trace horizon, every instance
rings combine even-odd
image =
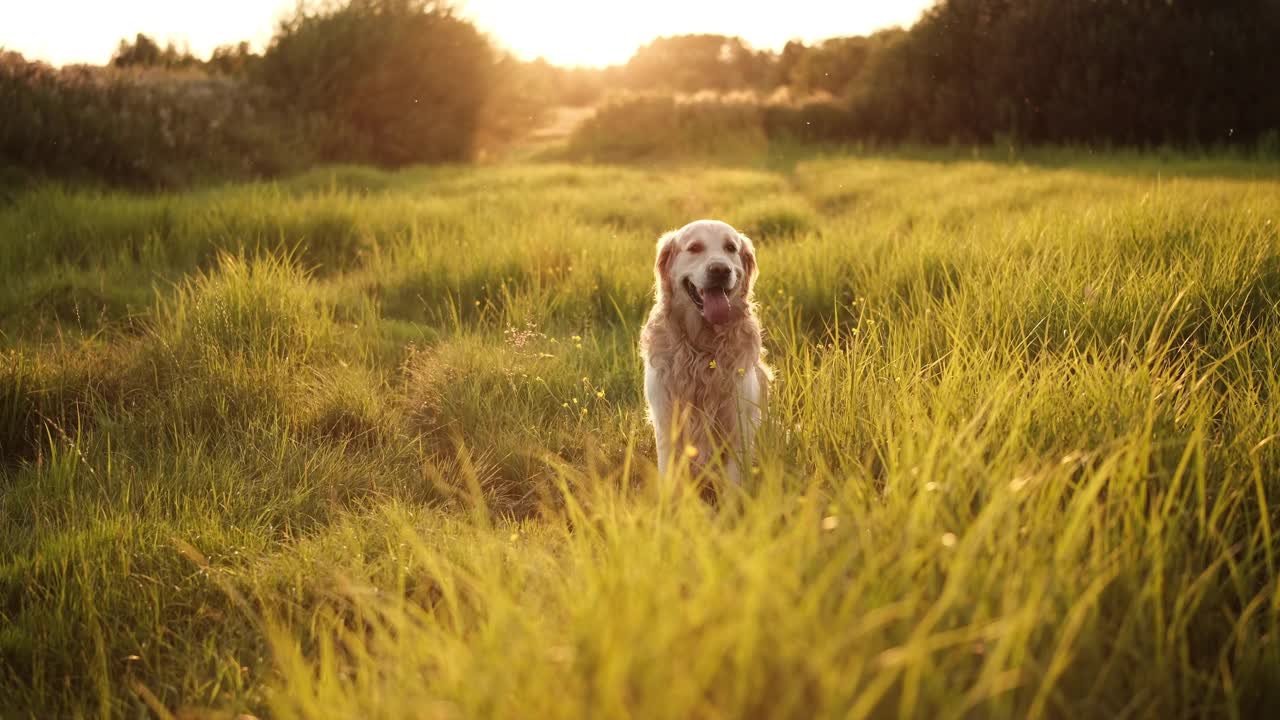
[[[902,0],[857,4],[838,13],[828,12],[829,4],[813,0],[798,0],[783,15],[763,8],[740,8],[724,0],[680,3],[676,0],[656,0],[643,6],[605,7],[587,0],[552,0],[535,5],[511,0],[472,0],[455,5],[459,15],[475,23],[500,48],[527,62],[541,58],[554,65],[569,67],[602,67],[623,64],[642,46],[661,36],[709,33],[740,37],[755,49],[778,51],[791,39],[811,44],[827,38],[870,34],[882,29],[912,25],[935,0]],[[0,48],[57,66],[81,64],[106,65],[120,42],[144,33],[162,45],[172,43],[205,60],[216,47],[246,41],[258,53],[266,47],[279,21],[296,5],[292,0],[257,2],[253,0],[227,0],[222,3],[176,3],[159,0],[128,0],[108,6],[79,0],[55,0],[19,10],[16,18],[0,26]],[[66,20],[71,15],[78,20],[68,33]]]

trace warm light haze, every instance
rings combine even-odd
[[[340,719],[873,719],[1280,718],[1280,36],[1280,0],[0,0],[0,718]]]
[[[541,3],[522,0],[474,0],[457,4],[460,12],[523,60],[542,57],[555,64],[597,66],[624,63],[638,47],[658,36],[689,33],[715,33],[740,36],[757,48],[779,49],[791,38],[810,42],[833,36],[864,34],[895,25],[909,26],[933,0],[895,0],[834,4],[820,0],[800,0],[783,5],[710,0],[695,2],[664,0],[642,3],[595,2],[591,0],[549,0]],[[0,22],[0,46],[57,65],[77,63],[105,64],[121,39],[144,33],[161,41],[188,45],[195,55],[206,58],[216,46],[247,40],[259,50],[267,43],[277,20],[295,6],[290,0],[226,0],[218,3],[154,0],[123,0],[109,4],[85,0],[52,0],[40,3],[12,4]]]
[[[597,2],[590,0],[550,0],[546,2],[524,2],[520,0],[473,0],[464,6],[464,12],[523,60],[542,57],[554,64],[600,66],[625,63],[637,48],[658,36],[693,33],[711,33],[740,36],[756,48],[780,49],[788,40],[799,39],[810,42],[830,37],[865,34],[891,25],[910,26],[933,0],[893,0],[878,2],[833,3],[822,0],[800,0],[786,4],[733,2],[728,0],[681,1],[663,0],[641,3]]]

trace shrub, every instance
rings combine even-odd
[[[73,66],[60,69],[27,60],[17,53],[0,53],[0,198],[7,197],[32,174],[150,188],[188,185],[201,180],[274,176],[303,169],[317,161],[371,162],[386,166],[470,160],[496,68],[487,41],[474,27],[430,0],[350,0],[316,10],[304,5],[280,27],[265,56],[258,58],[243,44],[219,48],[206,64],[171,46],[163,49],[143,34],[133,43],[122,42],[110,67]]]
[[[671,94],[620,95],[603,105],[593,117],[582,124],[570,139],[569,151],[573,156],[595,160],[621,161],[668,157],[709,156],[729,156],[762,151],[767,143],[759,103],[751,97],[705,95],[679,99]]]
[[[160,70],[101,68],[79,66],[55,69],[43,63],[29,62],[15,52],[0,55],[0,140],[0,166],[8,165],[41,174],[102,180],[108,183],[149,187],[172,186],[215,177],[269,176],[301,167],[309,158],[304,142],[307,120],[281,112],[261,89],[224,77],[214,77],[199,71],[168,72]]]
[[[848,139],[854,118],[847,106],[839,100],[823,95],[792,101],[783,92],[765,100],[750,92],[720,94],[705,92],[689,96],[653,94],[628,94],[616,96],[602,106],[592,118],[581,125],[571,138],[569,148],[570,156],[594,160],[619,161],[667,157],[747,157],[762,154],[770,141],[838,142]]]
[[[352,0],[336,7],[300,7],[296,15],[282,23],[265,54],[259,70],[260,79],[296,109],[324,117],[328,122],[320,140],[320,153],[326,161],[372,162],[389,167],[421,162],[462,161],[471,157],[493,60],[488,42],[471,24],[453,16],[448,9],[430,0]]]
[[[771,138],[784,138],[812,142],[837,142],[849,139],[852,122],[851,112],[846,104],[829,96],[823,96],[804,100],[798,103],[771,103],[765,106],[763,116],[765,132]]]

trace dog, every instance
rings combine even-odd
[[[765,362],[761,331],[751,293],[758,273],[753,241],[724,222],[700,219],[661,236],[657,243],[655,302],[639,339],[645,370],[644,386],[649,418],[655,433],[658,473],[666,478],[672,462],[688,459],[695,474],[718,465],[732,483],[741,484],[743,467],[750,469],[752,444],[766,409],[772,371]]]

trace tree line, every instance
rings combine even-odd
[[[817,94],[834,97],[844,116],[824,129],[834,138],[929,142],[989,142],[1004,137],[1027,143],[1081,143],[1130,146],[1250,143],[1280,127],[1280,0],[942,0],[908,30],[891,29],[863,37],[836,37],[810,46],[794,40],[778,52],[752,49],[742,38],[712,34],[661,37],[640,48],[625,65],[597,70],[556,68],[542,61],[523,63],[506,56],[492,62],[488,75],[466,69],[488,61],[478,33],[468,54],[454,38],[439,37],[431,45],[452,44],[452,54],[416,57],[463,71],[443,93],[453,97],[499,89],[513,105],[533,113],[553,104],[594,104],[612,89],[690,93],[747,90],[771,94],[784,87],[793,99]],[[327,19],[300,14],[276,37],[264,60],[297,53],[298,37],[306,31],[322,35],[345,16],[352,47],[361,48],[356,33],[381,38],[372,18],[442,12],[417,0],[355,0]],[[410,72],[388,77],[373,70],[397,51],[348,50],[351,87],[363,86],[368,76],[401,90],[424,81]],[[329,85],[280,70],[321,61],[325,48],[315,48],[312,54],[290,63],[268,62],[267,78],[281,79],[280,87],[315,88],[308,96],[331,97]],[[443,32],[467,33],[465,21],[399,28],[399,47],[411,47]],[[241,68],[253,65],[244,45],[218,49],[208,64]],[[151,56],[172,63],[173,48],[162,52],[152,44]],[[437,117],[436,122],[467,122],[471,115]],[[117,63],[133,57],[122,44]]]
[[[983,142],[1006,135],[1028,143],[1080,143],[1122,145],[1209,145],[1253,142],[1280,127],[1280,0],[949,0],[938,4],[874,62],[850,88],[851,133],[940,142],[955,139]]]
[[[121,42],[112,60],[116,76],[90,77],[83,68],[55,71],[7,53],[0,65],[0,162],[56,173],[100,157],[112,180],[151,182],[192,156],[215,158],[229,146],[253,174],[286,171],[299,162],[363,162],[387,166],[472,160],[480,148],[517,139],[556,105],[594,105],[617,90],[667,95],[750,91],[768,105],[766,134],[777,131],[810,140],[941,143],[1066,143],[1108,146],[1280,144],[1280,0],[941,0],[911,27],[808,44],[792,41],[779,51],[755,49],[739,37],[709,34],[662,37],[643,46],[623,65],[600,69],[556,67],[541,60],[523,62],[506,53],[442,0],[342,0],[299,5],[260,54],[244,42],[219,48],[205,61],[143,35]],[[160,92],[166,83],[132,81],[133,73],[194,71],[210,79],[196,93]],[[209,125],[208,114],[164,106],[213,94],[243,110],[219,110],[221,120]],[[102,112],[118,112],[120,121],[102,119]]]
[[[769,93],[786,86],[794,97],[820,92],[835,97],[844,117],[829,126],[830,139],[985,143],[1004,137],[1027,143],[1078,143],[1132,146],[1166,144],[1188,146],[1252,143],[1280,128],[1280,0],[942,0],[908,30],[892,29],[864,37],[835,38],[810,46],[793,41],[777,53],[750,50],[739,38],[706,35],[663,38],[644,47],[615,75],[619,85],[636,89],[661,88],[673,91],[752,89]]]

